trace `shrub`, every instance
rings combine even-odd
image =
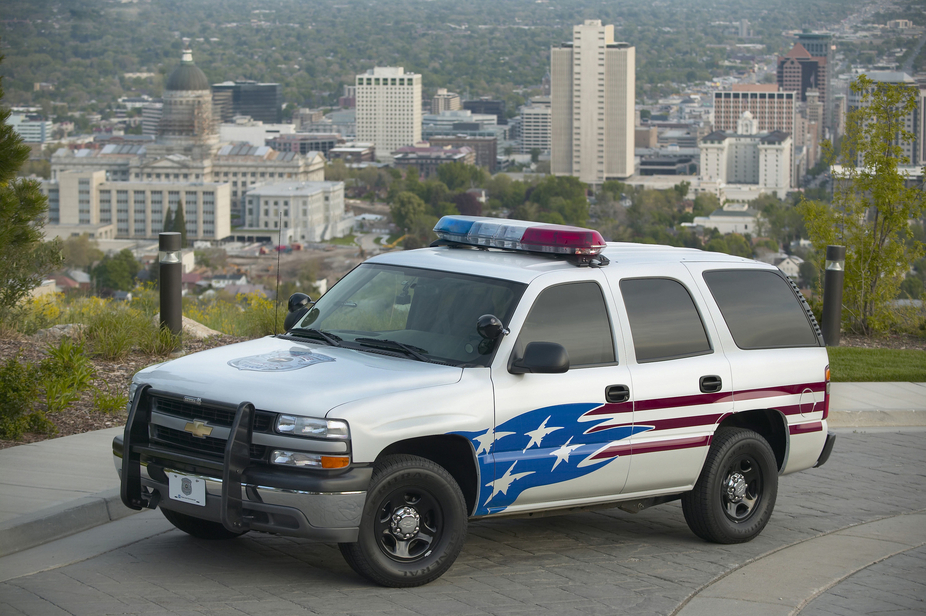
[[[39,364],[40,387],[45,393],[47,412],[55,413],[63,410],[73,402],[79,400],[81,392],[91,387],[95,374],[93,365],[84,352],[83,342],[75,343],[65,337],[57,346],[47,345],[46,350],[48,357]]]
[[[21,354],[16,355],[0,365],[0,438],[9,439],[17,439],[27,431],[54,432],[55,428],[47,419],[42,411],[35,409],[35,402],[39,396],[40,375],[35,366],[27,362],[20,362]]]

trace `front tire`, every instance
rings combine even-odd
[[[353,570],[374,583],[390,587],[412,587],[429,583],[447,571],[460,553],[465,539],[468,518],[463,495],[454,478],[442,467],[427,459],[409,455],[398,455],[385,458],[375,466],[361,520],[359,537],[357,543],[343,543],[339,545],[342,555]]]
[[[210,521],[197,518],[171,510],[159,508],[166,519],[178,529],[198,539],[211,540],[225,540],[235,538],[245,533],[238,533],[229,531],[220,523]]]
[[[726,544],[750,541],[762,531],[769,521],[777,497],[778,477],[775,457],[767,441],[755,431],[739,428],[719,429],[714,436],[705,464],[693,489],[682,497],[683,514],[692,532],[707,541]]]

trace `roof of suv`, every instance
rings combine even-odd
[[[369,263],[389,264],[476,275],[528,283],[539,275],[553,271],[572,270],[578,269],[575,264],[565,258],[505,250],[442,246],[415,250],[385,253],[369,259]],[[602,252],[611,262],[607,267],[620,267],[621,264],[698,262],[737,263],[754,263],[764,267],[768,266],[749,259],[696,249],[659,245],[612,242]]]

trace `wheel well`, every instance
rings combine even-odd
[[[447,470],[457,482],[464,496],[468,512],[474,512],[477,496],[477,474],[472,445],[468,440],[459,436],[442,435],[416,438],[398,442],[389,446],[380,453],[377,460],[389,455],[402,454],[414,455],[428,459],[438,464]]]
[[[718,428],[735,427],[750,429],[764,437],[774,452],[779,471],[783,468],[786,456],[788,439],[784,419],[780,412],[770,409],[739,412],[722,421]]]

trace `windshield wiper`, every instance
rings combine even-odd
[[[302,328],[300,329],[294,329],[287,332],[287,335],[324,341],[330,345],[337,347],[341,346],[342,337],[316,329],[308,328]]]
[[[356,338],[353,342],[366,346],[383,349],[400,351],[405,353],[422,362],[431,363],[431,360],[424,356],[423,353],[427,353],[427,350],[402,343],[394,340],[373,338]]]

